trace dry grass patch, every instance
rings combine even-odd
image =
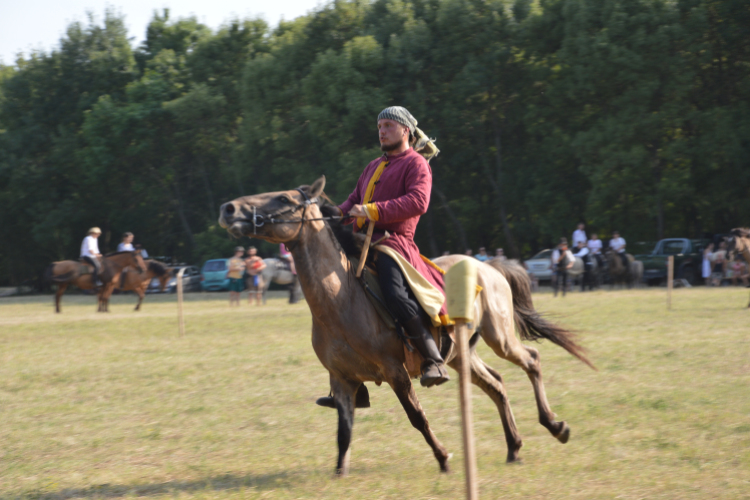
[[[187,337],[177,338],[176,307],[172,296],[148,297],[141,313],[133,313],[133,297],[114,297],[111,315],[96,314],[92,297],[65,296],[62,315],[53,314],[51,297],[0,300],[0,498],[105,498],[140,497],[223,498],[453,498],[462,496],[463,482],[457,383],[418,392],[436,434],[454,455],[452,475],[442,475],[421,436],[411,427],[390,388],[370,386],[372,409],[358,411],[355,421],[351,477],[334,480],[336,412],[314,406],[314,399],[328,392],[328,377],[310,347],[310,314],[305,304],[289,306],[281,299],[270,300],[268,307],[229,309],[224,294],[193,294],[186,307]],[[492,402],[475,389],[474,406],[481,495],[485,498],[678,499],[750,498],[750,318],[745,289],[693,289],[675,291],[673,312],[665,312],[664,289],[570,294],[564,299],[536,295],[538,309],[557,315],[559,321],[579,330],[599,371],[592,371],[552,344],[540,344],[545,380],[552,409],[573,428],[570,444],[561,445],[538,424],[532,389],[523,371],[499,359],[481,343],[482,358],[503,373],[524,444],[522,465],[506,466],[501,423]]]

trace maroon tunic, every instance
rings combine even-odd
[[[375,188],[371,202],[377,205],[379,219],[375,224],[373,235],[374,242],[383,236],[385,231],[390,231],[391,237],[379,244],[390,247],[400,254],[426,279],[444,293],[444,276],[437,270],[423,261],[418,248],[414,241],[414,235],[420,216],[427,211],[431,195],[432,175],[428,162],[419,154],[410,148],[405,152],[387,157],[389,164],[385,167]],[[339,206],[343,213],[347,214],[355,204],[362,204],[370,180],[383,159],[382,157],[370,162],[360,177],[354,190],[345,202]],[[446,307],[444,303],[440,315],[446,315]]]

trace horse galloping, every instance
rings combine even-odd
[[[322,177],[312,185],[288,191],[267,193],[239,198],[221,206],[219,224],[235,237],[256,237],[275,244],[284,243],[293,255],[300,282],[312,314],[312,344],[318,358],[329,372],[331,389],[338,415],[338,456],[336,470],[341,475],[348,474],[353,421],[358,399],[368,399],[365,382],[388,383],[404,408],[412,425],[423,434],[439,464],[441,471],[448,471],[449,454],[433,433],[410,380],[419,373],[409,373],[405,365],[404,344],[379,316],[356,277],[354,268],[321,211],[335,207],[320,207],[326,178]],[[571,432],[565,421],[556,421],[545,394],[538,349],[523,345],[514,333],[514,322],[522,338],[532,340],[546,338],[593,367],[570,332],[543,319],[533,308],[529,279],[523,267],[494,260],[489,263],[479,263],[477,282],[483,288],[476,303],[478,328],[471,341],[470,362],[472,382],[482,389],[498,407],[506,438],[508,463],[518,460],[522,444],[509,403],[501,375],[481,360],[474,349],[480,336],[497,355],[518,365],[527,373],[535,393],[540,422],[559,442],[566,443]],[[436,259],[436,264],[446,269],[465,257],[453,255]],[[456,370],[462,361],[453,348],[446,358],[447,364]]]
[[[57,313],[61,313],[60,301],[68,286],[72,284],[83,290],[88,290],[96,288],[93,274],[94,270],[92,265],[81,261],[67,260],[51,263],[44,271],[44,280],[49,283],[57,284],[58,288],[55,297],[55,308]],[[132,252],[131,251],[109,253],[101,258],[103,272],[101,278],[102,284],[98,291],[98,312],[108,312],[108,296],[105,303],[104,292],[108,286],[122,271],[126,267],[131,266],[140,272],[146,267],[139,251]]]
[[[728,240],[727,252],[733,259],[736,253],[741,253],[746,263],[750,265],[750,228],[735,228],[730,231],[732,235]],[[750,301],[747,307],[750,308]]]

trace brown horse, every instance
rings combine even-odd
[[[336,472],[343,475],[348,473],[351,436],[355,406],[369,406],[368,394],[363,382],[388,383],[397,396],[414,427],[420,431],[432,450],[442,471],[448,471],[449,454],[432,432],[410,380],[420,374],[407,371],[403,343],[381,319],[355,276],[355,271],[329,224],[323,221],[318,200],[322,197],[326,178],[322,177],[312,185],[288,191],[267,193],[239,198],[221,206],[219,223],[234,236],[256,237],[277,244],[283,242],[292,252],[300,282],[312,314],[312,342],[314,350],[330,376],[330,385],[338,415],[338,456]],[[538,349],[522,345],[514,333],[514,322],[522,337],[528,339],[547,338],[590,365],[582,349],[567,331],[546,321],[533,309],[528,277],[521,267],[492,261],[491,265],[479,263],[478,283],[483,289],[477,301],[476,330],[471,342],[471,380],[497,404],[505,433],[508,448],[507,461],[516,461],[522,444],[500,374],[482,361],[476,353],[475,346],[480,336],[499,356],[520,366],[528,375],[535,393],[540,423],[563,444],[569,440],[570,430],[564,421],[557,422],[545,395]],[[445,270],[464,257],[454,255],[439,259],[435,262]],[[445,361],[455,369],[462,363],[452,348]]]
[[[134,311],[139,311],[142,302],[145,296],[146,289],[153,278],[158,278],[160,283],[160,292],[164,291],[170,278],[170,274],[166,266],[157,260],[144,260],[145,271],[139,271],[130,267],[126,268],[111,281],[104,290],[104,301],[108,306],[109,298],[116,288],[122,291],[133,291],[138,295],[139,299]]]
[[[741,253],[746,263],[750,266],[750,229],[746,228],[735,228],[730,231],[732,235],[728,240],[727,252],[733,259],[736,252]],[[750,301],[747,307],[750,308]]]
[[[50,283],[56,283],[58,287],[55,298],[56,313],[61,313],[60,300],[68,286],[72,284],[83,290],[89,290],[95,288],[93,276],[94,269],[92,265],[79,261],[68,260],[64,261],[54,262],[47,267],[44,273],[44,279]],[[98,312],[108,312],[108,296],[104,299],[104,292],[110,284],[121,272],[125,267],[130,266],[140,271],[144,269],[145,265],[139,251],[133,252],[128,251],[111,253],[101,258],[102,270],[101,280],[103,284],[98,290]]]

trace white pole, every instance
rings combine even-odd
[[[460,372],[459,376],[460,398],[462,421],[462,434],[464,447],[467,500],[478,500],[477,479],[477,470],[474,441],[473,426],[473,416],[471,394],[471,372],[470,368],[471,364],[469,345],[469,331],[465,320],[456,318],[456,330],[460,361]]]
[[[177,281],[176,286],[177,286],[178,308],[178,319],[179,337],[183,337],[185,335],[185,331],[183,311],[183,282],[182,278],[186,268],[182,267],[178,272],[176,276]]]
[[[459,261],[447,272],[445,279],[448,313],[455,321],[460,363],[459,375],[460,401],[462,421],[462,433],[464,448],[467,500],[478,500],[477,471],[473,430],[471,395],[471,354],[469,348],[469,330],[466,324],[474,318],[474,302],[477,295],[477,265],[474,259],[469,258]]]

